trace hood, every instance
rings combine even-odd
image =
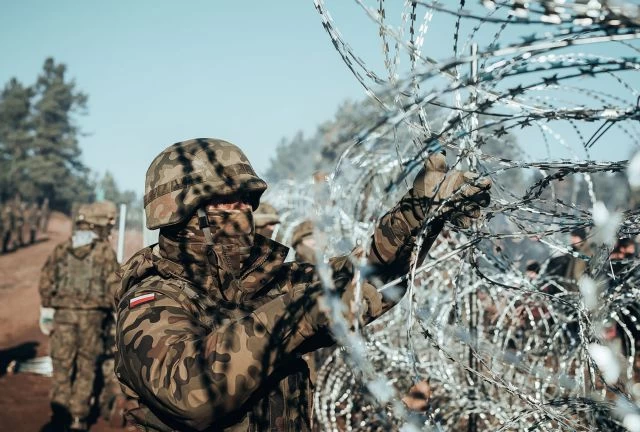
[[[121,279],[121,284],[116,292],[115,298],[117,304],[127,291],[140,283],[147,278],[155,275],[165,278],[184,280],[192,285],[201,287],[208,292],[213,292],[216,298],[220,288],[216,286],[203,286],[202,281],[195,280],[187,275],[193,275],[193,270],[186,264],[175,262],[160,256],[159,244],[155,244],[139,251],[122,266],[118,273]],[[256,240],[247,269],[241,279],[240,294],[237,298],[250,298],[261,293],[260,289],[272,280],[276,275],[278,270],[284,262],[289,250],[286,246],[256,234]],[[215,278],[206,278],[207,283],[212,284]]]

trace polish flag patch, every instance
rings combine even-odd
[[[156,299],[156,294],[154,293],[147,293],[149,294],[144,294],[130,299],[129,303],[129,307],[132,308],[148,302],[152,301]]]

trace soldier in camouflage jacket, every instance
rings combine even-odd
[[[86,430],[86,420],[89,414],[98,357],[104,350],[103,324],[113,307],[113,286],[109,286],[107,280],[119,267],[115,253],[108,241],[94,232],[105,228],[101,224],[104,219],[95,209],[101,209],[97,203],[81,206],[78,212],[74,234],[70,239],[58,245],[47,260],[42,270],[39,288],[43,308],[51,308],[55,310],[50,340],[50,349],[53,366],[53,379],[51,397],[53,415],[50,430]],[[111,278],[112,283],[118,279]]]
[[[329,330],[329,318],[321,306],[324,294],[313,264],[284,263],[288,248],[255,233],[252,216],[267,185],[257,176],[243,153],[234,144],[214,139],[197,139],[174,144],[157,156],[147,172],[145,202],[148,229],[160,229],[159,243],[140,251],[121,269],[122,285],[117,295],[116,372],[130,401],[127,415],[142,431],[256,431],[261,430],[310,431],[311,403],[308,368],[301,355],[334,343]],[[443,155],[431,156],[408,194],[378,222],[368,259],[374,273],[382,282],[406,273],[417,234],[432,206],[441,213],[431,224],[421,255],[425,255],[447,218],[466,227],[488,201],[489,182],[454,171],[448,173]],[[381,315],[399,300],[380,296],[372,279],[362,283],[363,308],[357,318],[364,325]],[[345,305],[350,305],[354,297],[354,266],[349,256],[331,259],[334,284]],[[355,318],[349,307],[344,308],[347,319]]]

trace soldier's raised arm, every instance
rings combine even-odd
[[[399,202],[380,219],[372,237],[371,248],[367,256],[369,266],[361,290],[366,307],[361,318],[363,324],[370,322],[394,306],[402,296],[406,283],[397,284],[400,291],[384,297],[378,291],[379,285],[404,275],[409,271],[412,260],[411,255],[415,248],[417,235],[429,218],[417,261],[421,263],[443,228],[445,221],[450,221],[458,227],[468,228],[474,219],[479,216],[481,207],[486,207],[489,203],[489,190],[492,184],[488,178],[480,178],[474,173],[448,169],[444,154],[436,153],[426,159],[424,166],[415,178],[411,189],[401,198]],[[348,257],[341,257],[331,261],[334,273],[334,280],[339,290],[345,291],[344,297],[347,302],[353,295],[353,278],[355,270],[354,262]]]

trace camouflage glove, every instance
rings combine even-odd
[[[445,155],[438,153],[432,155],[426,160],[424,168],[419,172],[414,181],[411,193],[413,200],[413,208],[419,218],[423,219],[432,212],[437,212],[435,216],[448,218],[454,225],[463,228],[467,228],[471,225],[472,221],[480,216],[480,208],[488,206],[490,199],[488,191],[491,187],[491,181],[487,178],[480,178],[476,173],[448,170]]]
[[[361,304],[360,309],[355,302],[356,286],[355,282],[349,283],[341,297],[343,303],[345,306],[344,316],[348,323],[352,323],[356,315],[361,325],[365,325],[379,317],[384,312],[383,303],[383,297],[373,285],[363,281],[361,285]]]

